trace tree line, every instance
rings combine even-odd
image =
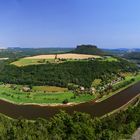
[[[0,72],[0,81],[6,83],[16,84],[29,85],[49,85],[54,86],[67,87],[69,83],[73,83],[77,85],[83,86],[88,88],[91,87],[92,82],[96,79],[100,79],[104,82],[106,83],[112,79],[114,75],[118,75],[119,77],[119,73],[124,72],[134,72],[138,71],[138,69],[136,65],[125,60],[120,59],[119,61],[115,62],[111,62],[95,60],[83,61],[66,62],[58,64],[53,64],[51,63],[39,65],[35,65],[22,67],[17,67],[8,63],[1,65]]]

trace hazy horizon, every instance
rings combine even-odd
[[[12,46],[10,47],[0,47],[0,49],[8,49],[12,48],[10,49],[15,48],[28,49],[45,49],[43,48],[50,49],[56,49],[54,48],[58,49],[60,48],[61,49],[74,49],[78,46],[72,47],[26,47],[14,46],[16,47]],[[100,50],[101,49],[108,50],[106,49],[110,50],[114,50],[112,49],[116,50],[114,49],[119,50],[126,50],[124,49],[128,50],[131,50],[140,49],[140,48],[122,48],[124,47],[120,48],[119,47],[117,48],[101,48],[97,46]],[[86,45],[88,44],[83,44]],[[90,44],[93,45],[95,44]],[[82,45],[82,44],[81,43],[81,45]]]
[[[140,7],[139,9],[140,1],[138,0],[118,0],[114,1],[110,0],[105,1],[103,0],[55,0],[6,0],[0,0],[0,16],[1,20],[0,25],[0,48],[17,47],[22,47],[29,48],[27,47],[36,48],[54,48],[58,47],[65,48],[73,48],[80,44],[94,44],[101,48],[108,48],[112,49],[119,48],[140,48],[140,17],[139,19]]]

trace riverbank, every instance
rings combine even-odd
[[[43,103],[42,104],[40,103],[21,103],[23,102],[20,103],[9,100],[4,98],[0,98],[0,100],[2,100],[15,105],[22,105],[26,106],[31,105],[43,107],[47,106],[50,107],[48,106],[52,107],[63,106],[61,107],[72,106],[77,105],[82,103],[86,103],[85,102],[81,102],[75,103],[77,102],[66,103],[68,104],[56,103],[49,104],[45,103],[47,104]]]
[[[50,91],[48,92],[42,91],[38,91],[40,87],[34,88],[36,87],[33,87],[33,91],[29,92],[24,92],[19,89],[21,89],[21,85],[16,85],[16,89],[15,90],[15,85],[10,85],[6,84],[8,85],[0,85],[0,99],[1,99],[8,102],[15,104],[22,105],[31,105],[48,106],[62,106],[75,105],[81,103],[90,101],[96,98],[95,97],[95,96],[88,94],[83,94],[76,96],[73,92],[69,91],[65,90],[67,91],[52,92]],[[46,89],[49,90],[51,89],[52,91],[52,86],[51,88],[50,87]],[[47,88],[45,87],[41,87],[43,90],[43,88],[45,89]],[[37,91],[34,90],[36,89]],[[14,90],[13,88],[14,86]]]
[[[60,112],[60,110],[63,110],[70,114],[72,114],[76,111],[77,112],[81,112],[90,114],[91,116],[98,117],[104,116],[104,115],[109,113],[119,108],[130,101],[140,93],[140,82],[138,82],[138,83],[120,92],[101,102],[97,103],[94,102],[96,101],[92,101],[84,103],[71,106],[70,105],[66,106],[48,106],[30,105],[21,105],[13,104],[3,100],[0,100],[0,113],[4,114],[12,118],[18,118],[22,116],[23,117],[30,120],[33,120],[39,117],[40,118],[49,118]]]
[[[86,97],[84,98],[83,96],[83,99],[76,100],[72,102],[66,103],[41,103],[27,102],[17,102],[13,100],[11,100],[4,98],[0,97],[1,100],[14,104],[19,105],[36,105],[44,107],[42,106],[46,107],[44,106],[50,106],[54,107],[59,106],[72,106],[87,102],[89,102],[95,99],[93,98],[95,97],[88,97],[90,98]],[[86,98],[87,98],[87,100],[83,100]]]
[[[61,92],[51,92],[51,91],[51,90],[55,90],[59,87],[49,87],[45,86],[37,87],[33,87],[33,91],[31,92],[25,92],[21,91],[21,85],[16,85],[16,89],[13,89],[14,85],[0,85],[0,99],[1,99],[8,102],[19,105],[30,105],[49,106],[71,106],[87,102],[95,100],[96,103],[101,102],[118,93],[126,89],[131,86],[132,86],[139,81],[140,81],[140,74],[136,75],[138,76],[131,75],[127,76],[124,80],[116,84],[115,86],[122,85],[126,82],[132,81],[132,82],[124,87],[120,88],[117,90],[106,95],[96,100],[96,95],[84,94],[78,95],[80,96],[74,96],[76,95],[72,92],[62,88],[62,89],[58,88]],[[44,90],[49,90],[50,92],[47,92],[43,91]],[[134,81],[132,80],[133,78],[134,80]],[[42,92],[41,90],[39,89],[42,89]]]
[[[128,102],[119,108],[116,108],[118,109],[111,111],[113,112],[108,113],[103,116],[102,117],[102,118],[105,117],[109,116],[117,112],[126,110],[130,104],[131,106],[135,101],[137,105],[136,99],[137,100],[138,99],[139,101],[140,97],[140,94],[137,95]],[[138,101],[138,103],[139,103],[139,102]]]

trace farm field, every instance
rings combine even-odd
[[[80,59],[95,58],[100,58],[100,56],[96,55],[81,54],[78,54],[68,53],[66,54],[57,54],[57,58],[60,59]],[[55,59],[56,54],[52,54],[50,55],[40,55],[29,57],[24,58],[26,59]]]
[[[89,101],[95,98],[93,95],[85,94],[77,96],[72,92],[67,90],[66,88],[54,87],[54,88],[51,86],[34,86],[32,90],[30,92],[26,92],[19,90],[23,87],[20,85],[13,89],[10,87],[6,85],[0,85],[0,98],[5,100],[11,102],[18,104],[28,104],[32,103],[37,104],[42,104],[49,105],[54,104],[52,105],[58,104],[62,104],[66,101],[68,103],[77,103]]]
[[[91,58],[101,58],[101,56],[95,55],[78,54],[67,53],[69,54],[57,54],[57,56],[56,55],[56,54],[43,55],[39,55],[35,56],[22,58],[10,64],[12,64],[20,67],[21,66],[36,65],[41,64],[45,64],[49,62],[50,63],[61,63],[67,61],[73,61],[86,59]],[[54,59],[57,57],[57,59],[57,60]],[[65,60],[60,60],[63,59]]]
[[[32,89],[34,91],[38,91],[51,92],[67,92],[68,90],[69,89],[60,87],[52,86],[33,86]]]
[[[109,56],[101,60],[104,61],[113,62],[117,62],[118,60],[118,59],[114,57]]]
[[[22,58],[24,59],[19,59],[19,60],[12,63],[10,63],[19,67],[23,66],[34,65],[45,64],[46,63],[46,59],[45,61],[41,61],[41,59],[26,59]]]

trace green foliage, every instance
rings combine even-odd
[[[11,102],[13,102],[17,104],[22,103],[28,103],[45,104],[57,104],[68,103],[68,101],[72,103],[77,103],[89,101],[95,98],[96,97],[88,94],[83,94],[80,96],[75,96],[75,93],[74,93],[70,91],[62,91],[54,92],[34,91],[34,89],[33,89],[30,91],[29,92],[21,91],[22,87],[21,85],[10,85],[10,87],[9,87],[6,85],[0,85],[0,98],[5,99]],[[39,86],[38,90],[40,88]]]
[[[0,115],[0,139],[3,140],[7,139],[8,140],[21,140],[19,139],[26,140],[39,140],[37,139],[44,140],[66,140],[64,139],[73,140],[118,140],[122,139],[129,138],[139,125],[140,123],[140,104],[137,104],[139,105],[133,108],[131,107],[125,111],[103,118],[91,118],[91,116],[87,114],[78,112],[75,112],[72,116],[63,111],[56,115],[52,118],[48,120],[42,119],[38,119],[33,121],[29,121],[24,119],[12,120]]]
[[[67,104],[69,102],[68,99],[64,99],[63,102],[63,104]]]
[[[78,47],[74,50],[70,52],[74,53],[85,54],[101,55],[104,55],[105,53],[100,49],[96,47],[98,46],[92,45],[81,45],[77,46]]]
[[[68,87],[69,90],[76,90],[79,86],[72,83],[68,83],[67,87]]]
[[[88,88],[91,87],[92,82],[96,79],[100,79],[106,83],[113,78],[112,74],[116,75],[121,72],[134,72],[138,70],[138,68],[133,64],[125,60],[121,60],[117,62],[112,62],[104,61],[95,60],[91,61],[82,61],[68,62],[57,64],[51,64],[37,65],[22,67],[17,67],[13,65],[5,64],[2,69],[0,67],[0,81],[6,83],[18,84],[25,85],[49,85],[54,86],[67,87],[69,82],[70,83],[74,83],[72,84],[83,86]]]
[[[100,79],[95,79],[92,83],[92,87],[96,87],[95,88],[99,86],[100,85],[102,80]]]

